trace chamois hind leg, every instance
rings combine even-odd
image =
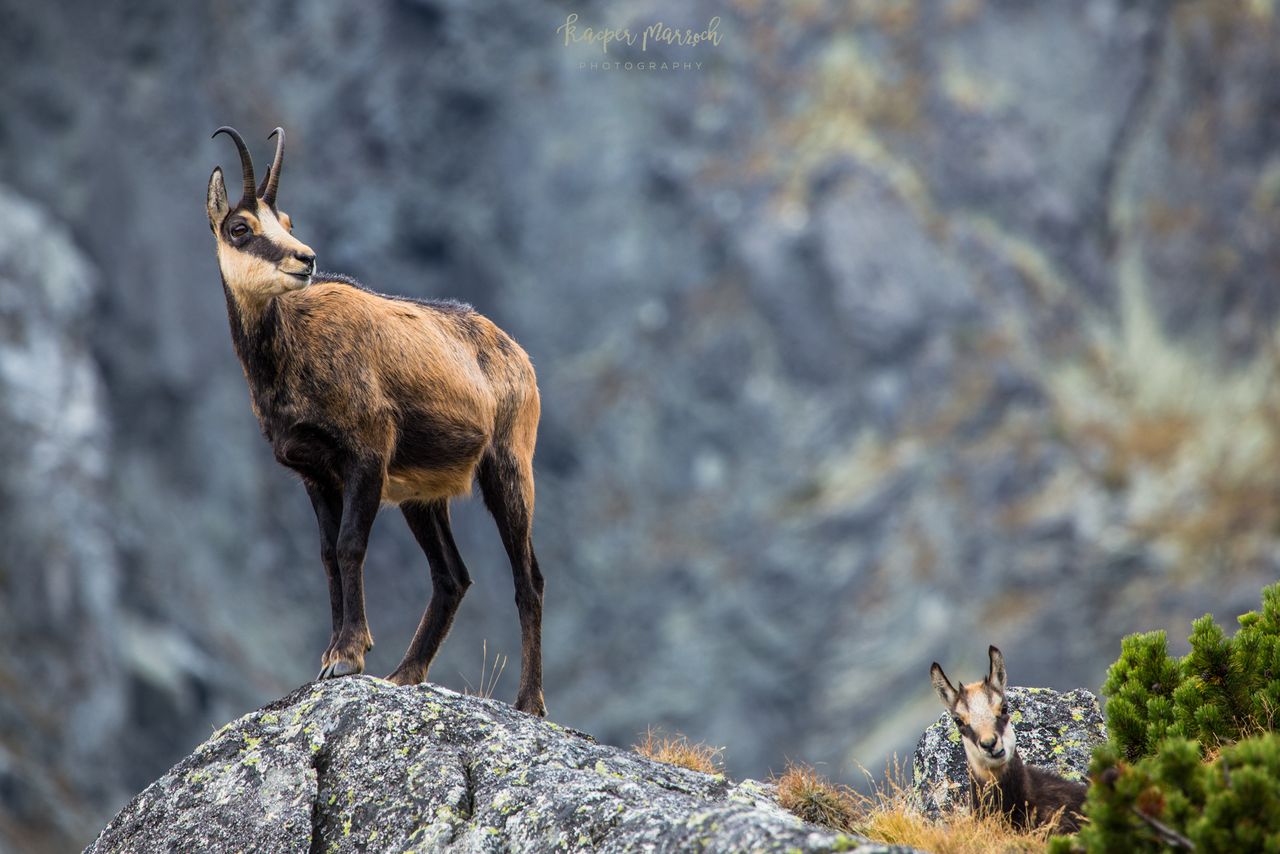
[[[336,550],[342,585],[343,619],[336,644],[330,652],[328,661],[317,678],[321,680],[364,672],[364,655],[373,645],[366,618],[363,588],[363,565],[370,531],[380,505],[384,478],[382,461],[360,461],[350,467],[344,484],[342,516]]]
[[[542,685],[541,646],[541,624],[544,582],[532,549],[531,534],[534,489],[531,462],[520,459],[503,447],[491,447],[482,459],[478,469],[478,477],[486,505],[494,518],[511,563],[515,585],[515,596],[522,632],[521,674],[516,703],[516,709],[535,715],[546,716]]]
[[[471,578],[452,537],[447,499],[438,499],[427,503],[405,503],[400,508],[411,530],[427,557],[430,568],[433,588],[432,595],[413,638],[400,664],[387,678],[402,686],[426,681],[430,666],[449,630],[457,610],[467,589],[471,584]]]
[[[341,577],[337,559],[337,544],[340,528],[342,505],[341,492],[308,479],[305,485],[315,513],[320,533],[322,562],[326,572],[330,597],[332,629],[328,645],[322,656],[322,667],[326,666],[337,642],[343,619],[343,599]]]

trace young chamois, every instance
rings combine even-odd
[[[1003,812],[1015,827],[1025,830],[1054,820],[1057,832],[1072,833],[1079,829],[1078,817],[1085,799],[1086,785],[1066,780],[1049,771],[1025,765],[1017,754],[1015,730],[1005,701],[1007,678],[1002,652],[994,646],[989,646],[990,670],[981,682],[953,687],[937,661],[931,665],[931,679],[934,689],[959,729],[971,779],[971,798],[975,810],[991,805]]]
[[[381,504],[397,504],[429,562],[433,592],[410,646],[389,679],[401,685],[423,682],[471,580],[450,531],[449,499],[470,492],[473,478],[478,478],[486,506],[493,515],[512,566],[522,637],[521,673],[515,708],[545,716],[541,677],[540,632],[544,584],[531,543],[534,491],[532,462],[540,405],[533,367],[524,351],[493,323],[463,304],[378,295],[346,277],[316,272],[315,252],[292,235],[292,223],[276,204],[285,136],[278,127],[274,161],[257,189],[250,153],[237,131],[224,126],[214,133],[230,136],[240,155],[243,187],[241,200],[231,207],[220,167],[214,169],[208,184],[207,211],[216,246],[234,347],[248,381],[253,409],[278,461],[301,476],[319,524],[322,561],[328,577],[332,622],[331,641],[321,657],[320,679],[360,673],[373,642],[365,619],[363,565],[370,529]]]

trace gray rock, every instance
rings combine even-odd
[[[1018,754],[1026,764],[1049,769],[1070,780],[1085,781],[1093,748],[1107,739],[1107,733],[1097,699],[1092,693],[1082,690],[1060,693],[1049,689],[1010,687],[1006,695],[1016,729]],[[968,806],[969,775],[959,732],[947,713],[943,713],[922,735],[913,756],[913,791],[918,807],[933,818],[948,808]]]
[[[89,854],[199,851],[543,851],[554,850],[647,851],[903,851],[808,825],[773,803],[768,785],[695,772],[596,743],[590,736],[520,713],[500,702],[464,696],[430,684],[400,689],[382,680],[364,676],[306,685],[283,699],[227,725],[136,797],[86,850]]]

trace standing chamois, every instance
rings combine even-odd
[[[381,504],[397,504],[430,564],[433,592],[410,646],[389,679],[401,685],[423,682],[471,580],[450,532],[449,499],[470,492],[473,479],[478,478],[486,506],[493,515],[512,566],[522,637],[521,673],[515,708],[545,716],[541,677],[540,632],[544,583],[530,542],[534,502],[533,457],[540,405],[533,367],[524,351],[492,322],[461,303],[383,296],[343,276],[317,273],[313,250],[292,235],[292,222],[276,205],[284,145],[284,131],[278,127],[274,160],[259,188],[246,144],[235,130],[224,126],[214,133],[230,136],[240,156],[243,184],[241,201],[230,206],[221,169],[215,168],[208,183],[207,212],[215,240],[234,347],[248,381],[253,409],[278,462],[300,474],[315,511],[330,594],[333,633],[321,660],[320,679],[360,673],[373,642],[365,619],[363,565],[370,529]]]
[[[971,779],[971,796],[974,810],[979,810],[989,804],[1003,812],[1016,828],[1027,829],[1053,821],[1058,833],[1075,833],[1079,828],[1079,818],[1086,792],[1086,785],[1069,781],[1049,771],[1025,765],[1017,754],[1015,730],[1005,701],[1007,678],[1002,652],[994,646],[989,646],[990,673],[980,681],[954,688],[937,662],[932,663],[931,679],[934,689],[959,729]]]

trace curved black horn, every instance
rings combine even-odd
[[[212,137],[225,133],[231,138],[238,150],[242,168],[243,186],[243,195],[241,202],[247,200],[256,200],[254,173],[250,154],[244,141],[237,131],[230,127],[224,125],[215,131]]]
[[[278,127],[269,135],[268,139],[278,136],[274,157],[269,172],[266,183],[266,189],[260,198],[274,209],[280,173],[282,164],[285,135],[282,127]]]

